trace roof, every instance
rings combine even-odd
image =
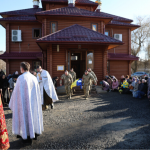
[[[140,60],[138,59],[140,58],[132,55],[127,54],[113,53],[108,53],[108,60],[134,60],[132,61],[136,60]]]
[[[124,43],[120,41],[113,38],[100,33],[87,28],[79,25],[77,24],[71,26],[61,30],[54,33],[41,38],[37,39],[37,43],[47,42],[76,42],[93,43],[102,43],[109,44],[107,43],[116,44],[122,45]]]
[[[2,60],[7,59],[37,59],[42,57],[42,52],[30,52],[26,53],[28,52],[24,52],[18,53],[20,52],[15,52],[9,53],[5,52],[4,54],[0,55],[0,59],[4,59]]]
[[[2,12],[0,12],[0,15],[35,15],[36,12],[39,12],[43,10],[42,8],[30,8],[28,9],[16,10],[12,11]]]
[[[88,0],[76,0],[76,4],[79,4],[77,3],[82,4],[87,4],[94,5],[98,5],[98,4],[92,1]],[[49,2],[62,3],[68,3],[68,0],[40,0],[43,2]]]
[[[65,16],[82,16],[86,17],[84,16],[91,17],[105,18],[114,19],[111,17],[109,17],[101,15],[101,13],[93,12],[88,10],[82,9],[75,7],[62,7],[64,8],[59,8],[50,10],[37,12],[36,15],[50,15]]]
[[[141,26],[133,24],[132,24],[124,22],[121,22],[113,20],[108,24],[106,25],[113,25],[126,26],[139,27]]]
[[[126,18],[125,18],[109,14],[102,12],[98,12],[94,11],[94,12],[88,10],[82,9],[75,7],[61,7],[63,8],[59,8],[50,10],[37,12],[36,15],[57,15],[61,16],[59,15],[64,16],[64,15],[67,16],[81,16],[94,17],[105,18],[109,18],[120,21],[126,21],[130,22],[134,21]]]
[[[0,17],[0,21],[36,21],[36,17],[34,16],[17,16],[13,17],[1,18]]]
[[[113,15],[114,14],[109,14],[104,12],[100,12],[98,13],[102,15],[100,16],[104,16],[111,17],[114,19],[112,20],[121,21],[133,22],[133,20],[119,16]]]
[[[68,7],[62,7],[64,8],[59,8],[46,11],[42,11],[44,10],[41,8],[33,8],[18,10],[4,12],[0,12],[0,15],[36,15],[34,14],[43,15],[69,15],[71,16],[76,15],[81,16],[96,17],[107,18],[111,18],[116,21],[123,21],[132,22],[133,20],[118,16],[102,12],[95,12],[94,10],[94,12],[83,9],[80,9],[76,7],[72,8]],[[76,3],[89,3],[93,4],[91,3],[98,4],[93,2],[92,1],[86,0],[76,0]],[[54,1],[63,2],[68,0],[42,0],[45,1]]]

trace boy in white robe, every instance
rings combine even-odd
[[[9,106],[13,113],[12,124],[12,130],[13,134],[17,135],[17,137],[22,137],[24,143],[32,143],[32,139],[37,139],[37,135],[43,134],[42,133],[43,130],[44,132],[43,125],[42,105],[42,103],[39,85],[37,80],[36,77],[29,72],[30,68],[30,64],[26,62],[22,62],[20,65],[20,68],[22,75],[21,74],[17,80],[16,85],[12,94],[10,101]]]
[[[38,70],[37,78],[38,82],[39,82],[41,94],[41,98],[43,102],[43,110],[46,110],[48,107],[48,105],[51,105],[52,110],[53,108],[53,102],[55,102],[59,99],[58,98],[53,82],[49,73],[47,73],[49,72],[43,69],[42,68],[41,66],[37,66],[37,72]]]

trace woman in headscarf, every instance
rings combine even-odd
[[[100,84],[101,84],[103,88],[101,88],[105,91],[110,92],[111,90],[110,91],[110,87],[109,83],[103,80],[103,81],[100,82]]]
[[[133,97],[136,97],[137,95],[137,93],[139,84],[138,80],[139,81],[136,77],[135,79],[135,83],[134,88],[132,94],[133,92]]]
[[[107,82],[109,83],[109,88],[112,89],[112,83],[113,81],[110,76],[107,78]]]
[[[129,88],[132,93],[132,95],[134,90],[135,84],[135,76],[134,78],[133,76],[132,81],[129,87]],[[130,79],[131,79],[131,78],[130,77]]]
[[[113,80],[112,87],[112,89],[113,91],[118,90],[118,85],[119,87],[118,81],[115,77]]]
[[[126,76],[122,75],[120,81],[119,87],[121,87],[122,83],[123,85],[123,80],[125,77]]]
[[[13,77],[7,82],[9,82],[9,86],[10,90],[9,88],[10,94],[10,99],[12,94],[12,93],[15,87],[18,76],[19,75],[13,75]]]
[[[136,98],[139,98],[140,99],[144,97],[145,94],[147,94],[145,93],[145,87],[144,87],[145,79],[139,80],[139,86],[138,86],[138,91],[137,92]],[[143,80],[143,81],[142,80]]]
[[[107,82],[108,75],[106,75],[104,80]]]
[[[130,85],[129,81],[130,83],[129,75],[126,75],[126,80]]]

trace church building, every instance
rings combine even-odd
[[[31,66],[31,70],[35,70],[38,65],[40,65],[49,72],[52,77],[59,76],[59,77],[63,74],[65,70],[69,70],[73,67],[77,74],[77,78],[81,78],[84,72],[87,68],[91,68],[97,76],[99,81],[103,79],[106,74],[115,75],[118,79],[122,75],[131,75],[131,64],[134,60],[138,60],[138,57],[131,56],[131,32],[140,26],[132,24],[133,20],[110,14],[101,11],[101,1],[99,0],[95,2],[88,0],[33,0],[33,7],[25,9],[5,12],[0,12],[1,17],[0,19],[0,23],[6,30],[6,52],[0,56],[0,58],[6,62],[6,71],[7,75],[15,72],[16,71],[20,71],[20,62],[25,61],[29,62]],[[39,8],[39,3],[42,3],[42,8]]]

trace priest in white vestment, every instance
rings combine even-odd
[[[59,99],[58,98],[53,82],[49,73],[47,73],[49,72],[41,68],[41,66],[38,66],[37,69],[38,72],[37,77],[38,82],[39,82],[41,94],[41,98],[43,102],[43,110],[47,109],[49,104],[50,105],[51,105],[52,110],[53,108],[53,102],[55,102]]]
[[[12,130],[13,134],[18,135],[16,136],[22,137],[23,141],[23,142],[28,141],[30,141],[32,144],[32,140],[30,139],[36,139],[36,135],[39,135],[43,133],[41,132],[45,130],[43,128],[43,124],[42,105],[43,103],[41,99],[40,90],[39,84],[35,76],[33,75],[29,72],[30,68],[30,64],[26,62],[22,62],[20,66],[21,73],[22,73],[17,80],[16,85],[12,94],[10,101],[9,106],[12,111],[13,115],[12,122]]]

